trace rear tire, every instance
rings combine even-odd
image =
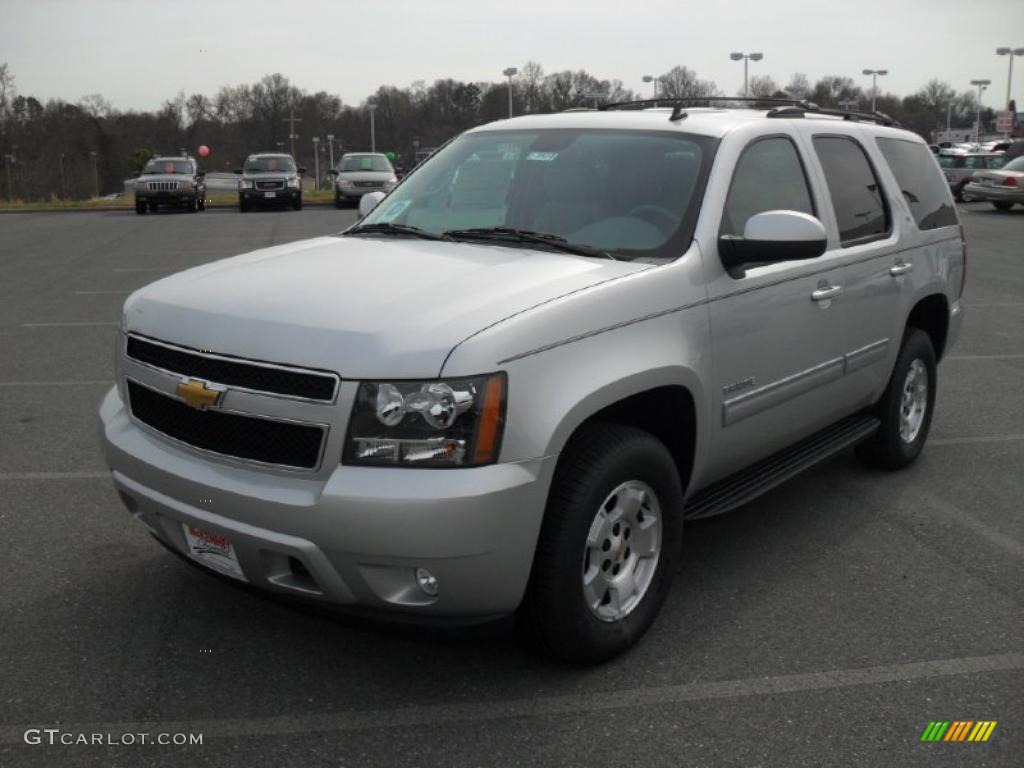
[[[967,184],[966,180],[960,183],[956,188],[954,194],[955,199],[959,202],[968,203],[974,200],[973,196],[970,195],[965,192],[965,188]]]
[[[876,414],[881,421],[878,431],[857,448],[858,456],[869,465],[888,470],[902,469],[916,460],[926,441],[934,408],[937,386],[935,352],[930,338],[924,331],[911,327],[905,332],[901,350],[888,385],[876,408]]]
[[[1009,211],[1013,207],[1014,203],[1013,202],[999,201],[997,202],[992,202],[992,204],[997,210],[1002,211]]]
[[[573,663],[594,664],[619,655],[642,637],[656,617],[671,585],[681,549],[683,492],[676,464],[665,445],[648,433],[629,426],[600,423],[584,426],[572,439],[559,460],[545,512],[526,595],[516,617],[520,636],[537,651]]]

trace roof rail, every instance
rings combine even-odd
[[[892,117],[880,112],[853,112],[821,107],[812,102],[793,98],[751,97],[703,96],[692,97],[649,99],[620,102],[598,106],[598,111],[617,110],[623,108],[638,108],[663,106],[673,108],[669,119],[671,123],[686,118],[685,107],[701,105],[712,106],[724,102],[731,103],[742,102],[751,104],[752,108],[757,109],[772,104],[766,116],[774,118],[803,117],[808,113],[835,116],[840,116],[847,120],[856,121],[865,120],[888,126],[900,126]]]

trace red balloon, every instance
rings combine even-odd
[[[198,149],[198,154],[202,157],[207,157],[211,151],[209,147],[205,145],[201,145]]]

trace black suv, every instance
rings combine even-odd
[[[248,155],[243,168],[234,171],[241,176],[238,183],[239,211],[245,212],[255,205],[289,205],[296,210],[300,210],[302,206],[301,174],[305,173],[305,167],[297,167],[293,157],[286,154],[266,153]]]

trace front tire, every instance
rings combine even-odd
[[[924,331],[910,327],[905,333],[901,350],[887,388],[875,409],[881,423],[877,433],[856,448],[858,455],[869,465],[888,470],[902,469],[916,460],[926,441],[934,408],[937,387],[935,351],[930,338]]]
[[[140,215],[146,214],[146,204],[143,202],[135,202],[135,212]]]
[[[247,212],[249,209],[249,204],[241,198],[239,200],[239,211],[243,213]]]
[[[586,426],[573,437],[559,461],[545,513],[526,596],[517,614],[517,625],[526,642],[543,653],[574,663],[594,664],[624,652],[646,632],[657,615],[670,587],[681,548],[683,492],[677,467],[667,448],[649,433],[629,426],[599,423]]]
[[[956,188],[954,195],[955,199],[959,202],[968,203],[974,200],[973,196],[965,192],[965,189],[968,182],[965,180],[960,183]]]
[[[1003,212],[1008,211],[1012,208],[1014,204],[1013,202],[1001,201],[995,202],[995,200],[992,204],[996,209]]]
[[[292,205],[293,209],[297,211],[302,209],[302,198],[303,197],[299,196],[293,200]]]
[[[339,210],[344,208],[343,199],[339,196],[335,194],[334,203],[334,207]]]

